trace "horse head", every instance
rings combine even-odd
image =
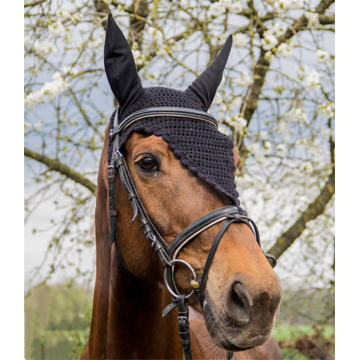
[[[184,91],[162,88],[143,88],[136,70],[134,59],[124,36],[110,14],[105,45],[105,69],[112,90],[120,106],[112,118],[114,130],[126,120],[129,124],[113,137],[124,160],[124,164],[119,160],[120,175],[116,179],[116,226],[120,234],[119,247],[123,263],[132,276],[154,286],[164,287],[163,268],[173,259],[183,260],[173,262],[171,267],[172,273],[164,278],[174,282],[168,287],[177,294],[193,294],[188,300],[190,305],[203,315],[209,332],[214,342],[220,347],[230,351],[238,351],[261,345],[268,339],[272,331],[281,296],[281,289],[279,279],[260,247],[256,226],[247,216],[238,201],[234,180],[234,173],[240,161],[230,138],[220,133],[213,125],[209,116],[201,120],[194,118],[193,114],[207,113],[222,78],[223,71],[231,49],[232,39],[228,39],[220,53],[211,65]],[[127,119],[137,112],[157,108],[191,108],[191,116],[172,116],[166,113],[155,116],[142,115],[133,123]],[[151,242],[149,231],[154,228],[164,241],[159,243]],[[102,175],[104,184],[108,181],[107,165],[104,161]],[[189,235],[184,246],[172,247],[173,242],[180,244],[187,230]],[[225,209],[226,216],[210,217],[219,209]],[[139,219],[133,219],[133,211],[140,212]],[[145,224],[147,217],[142,216],[143,208],[151,224]],[[144,231],[148,225],[150,229],[144,237]],[[116,153],[110,149],[109,158]],[[145,236],[150,238],[150,243],[144,240]],[[127,191],[123,190],[124,184],[128,185]],[[197,289],[203,285],[202,292]],[[206,271],[205,285],[203,280]],[[160,252],[163,258],[158,258]]]

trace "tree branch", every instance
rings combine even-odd
[[[322,14],[319,14],[318,18],[320,23],[320,24],[325,25],[334,24],[335,22],[335,16],[330,16]]]
[[[144,29],[146,24],[144,20],[137,18],[137,15],[145,20],[148,16],[149,11],[148,8],[148,4],[147,0],[134,0],[131,6],[130,17],[130,24],[128,41],[131,48],[134,41],[138,44],[140,51],[142,48],[144,33]]]
[[[248,126],[257,108],[258,100],[265,82],[265,78],[270,65],[269,61],[265,57],[266,50],[262,49],[254,69],[254,73],[253,75],[254,81],[249,90],[240,108],[240,112],[247,122],[247,126]],[[276,47],[285,42],[295,35],[299,31],[307,26],[308,20],[304,14],[292,24],[282,36],[278,37],[278,43]],[[323,14],[325,11],[335,0],[322,0],[317,7],[316,10],[319,15]],[[242,141],[239,150],[241,158],[245,161],[246,157],[246,152]],[[261,37],[264,31],[263,25],[258,30]],[[326,18],[331,18],[327,16]]]
[[[308,222],[315,219],[324,212],[326,206],[331,199],[335,192],[335,168],[334,168],[328,179],[325,185],[318,196],[307,208],[300,216],[293,225],[278,238],[276,242],[269,251],[270,253],[278,258],[285,252],[304,231]]]
[[[80,184],[89,190],[94,194],[96,193],[97,186],[81,174],[73,170],[66,165],[61,163],[56,159],[50,158],[44,155],[38,153],[27,148],[24,148],[24,155],[43,164],[47,166],[49,170],[58,172],[63,175],[72,180]]]
[[[24,8],[29,7],[33,7],[42,3],[46,1],[47,0],[37,0],[39,1],[35,1],[31,3],[26,3],[24,4]]]

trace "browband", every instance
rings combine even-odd
[[[217,122],[214,116],[206,112],[198,110],[186,108],[178,107],[154,107],[150,108],[142,109],[141,110],[134,112],[128,116],[118,125],[113,127],[109,132],[109,137],[111,141],[116,134],[120,133],[133,123],[142,119],[152,117],[162,117],[160,116],[187,118],[201,120],[207,122],[211,124],[217,128],[218,126]],[[115,115],[116,117],[114,124],[119,124],[118,114],[118,110]]]

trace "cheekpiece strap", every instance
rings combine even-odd
[[[184,295],[180,295],[175,301],[178,307],[178,320],[179,334],[181,339],[181,343],[184,351],[185,360],[192,360],[191,345],[190,337],[189,320],[189,312],[188,303]]]

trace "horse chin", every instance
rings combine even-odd
[[[234,325],[230,319],[226,321],[226,316],[222,315],[214,316],[211,305],[205,299],[203,310],[204,317],[207,328],[215,344],[219,347],[228,351],[235,352],[249,350],[257,346],[264,344],[268,339],[272,331],[268,331],[265,335],[248,335],[252,333],[248,328]],[[219,322],[218,319],[225,319]]]

